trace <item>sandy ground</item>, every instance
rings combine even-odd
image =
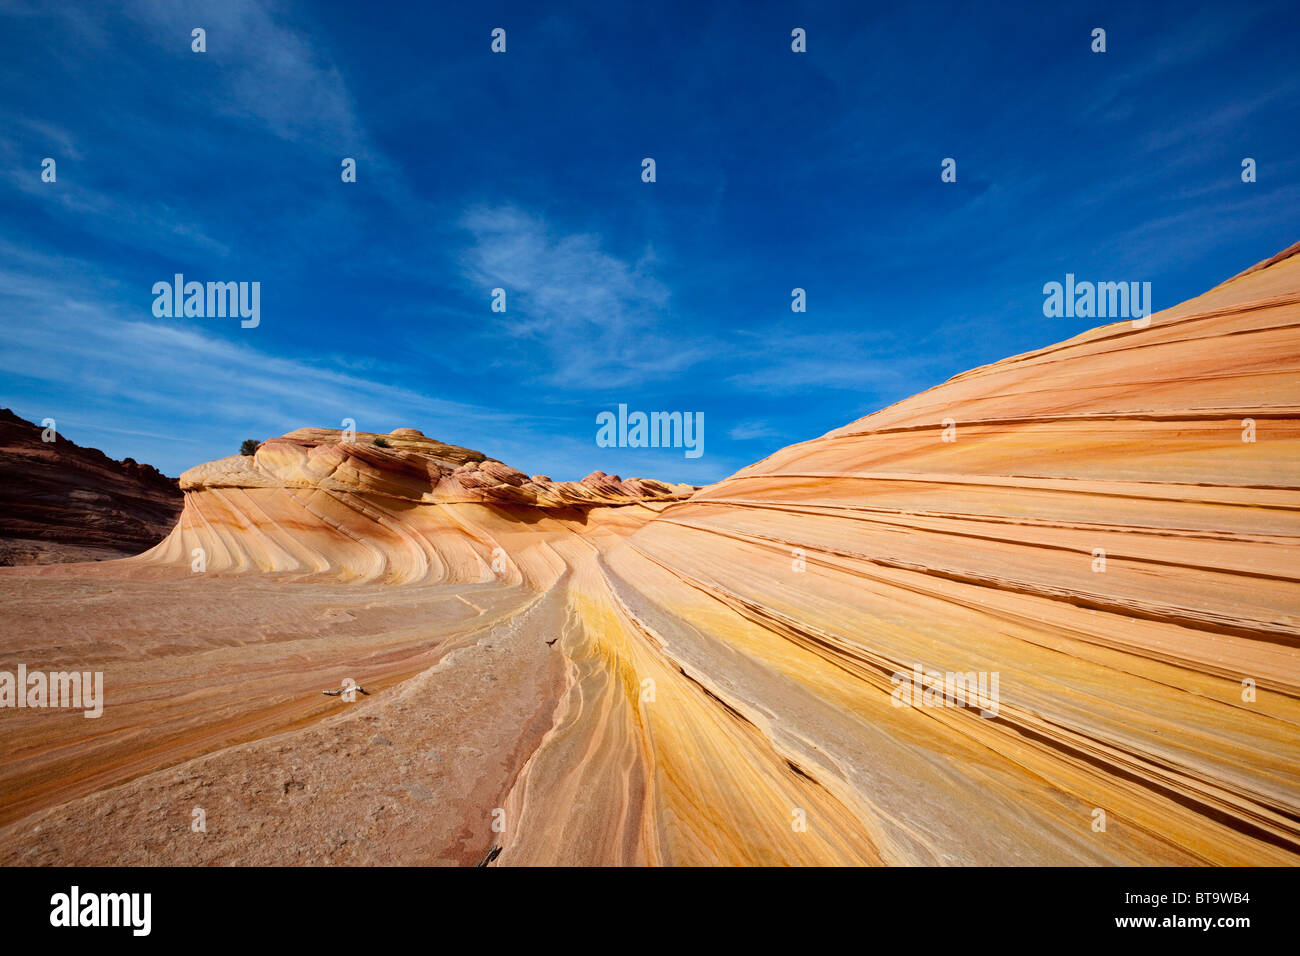
[[[10,863],[305,863],[476,863],[493,845],[490,810],[502,804],[524,758],[545,731],[562,683],[561,657],[544,636],[560,629],[555,603],[515,589],[305,585],[271,576],[162,573],[147,581],[72,571],[42,578],[12,571],[0,576],[5,608],[3,658],[24,660],[31,669],[104,671],[107,703],[102,717],[91,720],[74,711],[22,710],[4,713],[5,758],[0,773],[0,858]],[[371,693],[352,703],[322,695],[348,676]],[[195,806],[205,810],[207,833],[191,831]],[[58,810],[12,824],[37,809],[66,801]]]

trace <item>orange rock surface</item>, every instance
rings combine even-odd
[[[689,489],[597,476],[554,484],[408,430],[341,443],[338,433],[306,429],[185,473],[186,511],[168,540],[135,560],[0,572],[2,666],[103,669],[105,716],[30,710],[0,712],[0,863],[475,863],[498,844],[498,864],[1294,864],[1300,861],[1300,596],[1295,545],[1300,529],[1300,245],[1137,327],[1126,321],[978,369],[814,440],[789,447],[688,498]],[[988,677],[984,696],[909,692],[916,673]],[[353,703],[319,694],[348,676],[371,692]],[[205,809],[206,833],[191,829],[193,808]],[[194,548],[203,548],[207,571],[190,571]]]

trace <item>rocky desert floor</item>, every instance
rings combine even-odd
[[[44,576],[17,569],[0,575],[5,614],[3,655],[46,670],[77,669],[105,672],[107,706],[102,717],[88,720],[79,711],[25,710],[5,714],[6,755],[0,777],[0,858],[9,863],[476,863],[495,845],[490,810],[505,803],[525,757],[537,748],[565,688],[564,653],[545,641],[565,637],[566,619],[557,593],[536,595],[521,586],[461,585],[394,587],[303,582],[298,575],[207,574],[164,569],[145,575],[112,568],[70,566]],[[369,692],[350,703],[321,691],[340,688],[347,677]],[[205,810],[206,834],[191,830],[195,807]],[[15,821],[52,804],[62,805],[15,825]]]

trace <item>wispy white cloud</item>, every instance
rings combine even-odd
[[[934,359],[923,351],[908,351],[886,333],[788,333],[780,329],[762,333],[750,331],[737,334],[728,356],[729,364],[744,369],[727,377],[726,382],[737,388],[771,394],[783,394],[828,389],[864,391],[870,394],[886,393],[909,385],[933,370]]]
[[[462,218],[462,226],[472,235],[473,243],[462,258],[465,275],[483,295],[484,313],[497,319],[497,328],[505,334],[528,341],[528,345],[550,361],[541,377],[552,385],[593,388],[644,382],[672,376],[707,357],[708,349],[700,342],[691,342],[663,331],[671,309],[670,289],[654,275],[655,258],[649,249],[633,262],[605,251],[599,236],[582,232],[567,233],[553,229],[546,221],[510,205],[470,208]],[[505,289],[508,311],[504,314],[488,312],[492,288]]]
[[[254,120],[284,139],[323,141],[321,145],[360,142],[363,128],[342,75],[311,37],[287,25],[275,5],[248,0],[228,0],[196,6],[167,0],[133,0],[123,10],[146,29],[146,35],[162,47],[175,50],[178,56],[190,56],[190,31],[199,26],[206,31],[207,56],[222,68],[212,76],[222,95],[207,97],[204,103],[231,117]]]
[[[209,257],[226,258],[230,253],[230,247],[206,233],[195,220],[165,203],[129,201],[87,187],[76,180],[74,171],[64,162],[54,183],[42,182],[40,167],[13,167],[0,177],[0,182],[47,204],[46,208],[57,211],[71,227],[144,250],[174,253],[179,249]]]
[[[14,131],[22,131],[24,138],[47,143],[50,152],[59,157],[79,161],[83,155],[72,133],[52,122],[23,116],[12,110],[4,110],[1,114],[4,118],[4,132],[0,134],[0,147],[16,164],[19,159],[17,146],[14,135]]]
[[[761,438],[777,437],[781,434],[764,421],[747,421],[738,424],[730,428],[727,433],[729,437],[735,440],[749,440]]]
[[[1115,72],[1093,92],[1083,109],[1084,115],[1105,115],[1117,120],[1132,115],[1134,92],[1155,78],[1197,65],[1230,48],[1259,21],[1275,16],[1277,8],[1256,5],[1252,7],[1241,6],[1219,12],[1209,8],[1201,10],[1197,16],[1171,17],[1158,14],[1159,28],[1123,35],[1112,31],[1108,38],[1108,56],[1123,56],[1122,51],[1135,53],[1123,59],[1130,66]]]
[[[1157,218],[1148,219],[1109,238],[1099,249],[1108,250],[1116,257],[1125,256],[1149,274],[1173,263],[1208,256],[1228,242],[1256,235],[1263,226],[1294,227],[1294,210],[1300,207],[1300,186],[1293,183],[1267,192],[1240,183],[1234,168],[1225,177],[1229,185],[1217,202],[1206,202]],[[1207,287],[1231,276],[1226,275],[1206,275]],[[1165,308],[1176,303],[1161,300],[1157,291],[1156,309]]]
[[[1229,131],[1241,130],[1259,113],[1282,103],[1293,102],[1300,91],[1300,79],[1293,78],[1270,89],[1260,91],[1249,99],[1228,101],[1214,108],[1202,107],[1196,114],[1166,127],[1152,130],[1144,135],[1136,146],[1134,161],[1151,154],[1169,150],[1183,150],[1180,157],[1176,152],[1173,158],[1184,163],[1202,159],[1200,152],[1186,147]]]

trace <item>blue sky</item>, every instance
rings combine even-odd
[[[1300,239],[1300,7],[1278,4],[1004,4],[728,3],[398,4],[214,2],[0,3],[0,402],[33,421],[52,416],[69,439],[178,472],[237,450],[240,441],[354,418],[362,431],[408,426],[561,480],[593,470],[704,483],[977,366],[1074,335],[1096,321],[1042,317],[1042,285],[1072,272],[1084,279],[1151,281],[1156,310],[1180,302]],[[152,286],[178,272],[198,281],[261,281],[261,325],[251,330],[228,318],[154,318]],[[705,454],[692,461],[679,449],[597,448],[596,414],[617,407],[705,413]],[[790,312],[792,288],[807,289],[808,312]],[[957,159],[957,183],[940,182],[942,158]],[[491,312],[491,288],[507,289],[507,313]],[[1107,30],[1107,53],[1090,52],[1092,28]],[[806,29],[808,53],[790,51],[792,28]],[[340,161],[357,159],[357,183],[341,182]],[[494,27],[507,30],[507,53],[489,51]],[[1241,182],[1242,158],[1257,160],[1258,182]],[[207,53],[191,52],[192,28],[207,30]],[[57,182],[41,182],[42,158],[57,160]],[[656,159],[657,182],[641,182],[642,158]]]

